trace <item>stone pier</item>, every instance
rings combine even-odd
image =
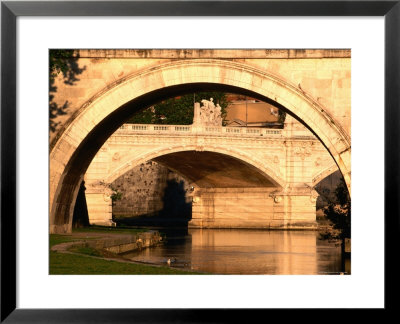
[[[313,190],[305,187],[303,188],[294,188],[284,191],[278,191],[274,188],[213,188],[201,189],[195,192],[193,197],[192,212],[192,219],[189,223],[189,227],[198,228],[256,228],[279,229],[316,229],[316,201],[318,194]]]
[[[111,197],[112,193],[108,186],[107,186],[102,183],[99,182],[95,183],[91,183],[91,185],[87,187],[85,194],[90,201],[87,205],[89,217],[90,225],[110,226],[114,226],[115,224],[112,219],[112,201]]]

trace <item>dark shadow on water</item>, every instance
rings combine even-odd
[[[131,217],[115,218],[113,214],[113,220],[120,226],[141,226],[164,227],[187,227],[188,223],[191,219],[192,209],[192,203],[186,201],[186,192],[184,188],[184,181],[179,182],[174,179],[167,181],[167,185],[164,191],[163,198],[163,209],[157,212]]]
[[[188,222],[191,218],[192,207],[191,203],[187,203],[185,198],[186,194],[184,187],[184,181],[179,181],[179,184],[175,179],[167,181],[167,186],[165,189],[163,199],[164,207],[162,211],[160,212],[160,216],[167,218],[174,218],[178,219],[183,218]]]

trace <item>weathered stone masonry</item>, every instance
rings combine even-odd
[[[189,88],[195,92],[211,86],[216,90],[239,93],[270,102],[291,113],[311,129],[329,152],[343,175],[349,190],[351,182],[351,147],[350,143],[351,109],[351,65],[350,50],[82,50],[76,52],[75,64],[81,69],[74,83],[65,83],[61,75],[55,82],[54,104],[63,109],[63,114],[56,115],[52,120],[55,126],[50,135],[50,173],[49,177],[50,233],[66,233],[71,231],[73,210],[80,183],[92,159],[111,134],[135,111],[165,98],[177,95]],[[300,156],[308,153],[303,149],[296,153]]]
[[[151,163],[145,161],[153,160],[181,174],[187,181],[186,189],[192,185],[194,189],[186,198],[192,199],[192,219],[189,223],[190,227],[237,228],[316,228],[316,201],[318,194],[313,188],[321,178],[337,170],[336,164],[321,143],[303,126],[292,118],[288,116],[284,129],[248,128],[207,126],[141,125],[125,124],[107,141],[91,163],[85,176],[87,187],[86,194],[91,224],[111,225],[111,206],[108,212],[104,212],[112,203],[101,198],[107,196],[108,184],[116,184],[115,179],[120,178],[119,185],[130,186],[136,179],[146,181],[144,190],[148,190],[147,183],[154,183],[154,174],[149,174]],[[145,192],[130,192],[128,198],[132,213],[141,210],[136,215],[150,210]],[[146,173],[148,178],[142,179]]]
[[[118,178],[111,184],[112,188],[122,193],[121,200],[115,202],[112,211],[113,215],[117,218],[121,218],[148,215],[158,215],[165,210],[165,206],[164,201],[168,185],[171,183],[177,186],[182,186],[183,192],[187,193],[190,189],[188,181],[182,177],[156,162],[148,161],[139,165]],[[191,203],[191,197],[187,196],[187,203]],[[174,212],[170,210],[167,212],[171,213]],[[172,217],[177,215],[169,215]]]

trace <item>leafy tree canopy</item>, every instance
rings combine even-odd
[[[151,107],[146,108],[132,116],[128,121],[128,123],[141,124],[161,124],[184,125],[189,125],[193,123],[194,109],[194,102],[200,102],[204,99],[208,100],[213,97],[214,103],[218,103],[221,107],[223,121],[226,115],[226,108],[228,105],[226,94],[221,92],[199,92],[197,93],[187,94],[180,97],[171,98],[161,102]]]
[[[278,111],[279,115],[278,120],[279,123],[284,124],[286,117],[286,112],[280,109]]]
[[[54,99],[57,89],[55,82],[56,77],[61,73],[62,73],[64,83],[70,85],[74,85],[76,81],[80,81],[77,76],[85,70],[85,67],[80,68],[77,61],[78,57],[74,55],[74,50],[62,49],[51,49],[49,52],[49,127],[52,132],[54,132],[60,123],[56,121],[57,117],[61,115],[65,115],[69,105],[68,101],[66,101],[62,104],[55,102]]]
[[[49,52],[49,69],[50,79],[54,79],[59,73],[63,73],[65,77],[68,73],[70,69],[70,63],[69,59],[73,58],[73,50],[69,50],[61,49],[60,50],[50,49]]]
[[[328,206],[324,208],[324,213],[327,218],[332,222],[333,228],[339,231],[339,234],[335,235],[330,234],[325,238],[334,238],[338,239],[351,238],[351,200],[345,183],[343,177],[335,190],[335,199],[329,202]]]

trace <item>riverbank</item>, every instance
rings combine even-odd
[[[147,248],[158,245],[163,241],[158,232],[137,229],[99,228],[93,227],[75,230],[72,234],[66,235],[51,234],[49,240],[50,255],[49,256],[49,273],[52,274],[158,274],[200,274],[194,272],[178,270],[167,266],[146,265],[139,263],[132,262],[122,258],[119,253]]]

